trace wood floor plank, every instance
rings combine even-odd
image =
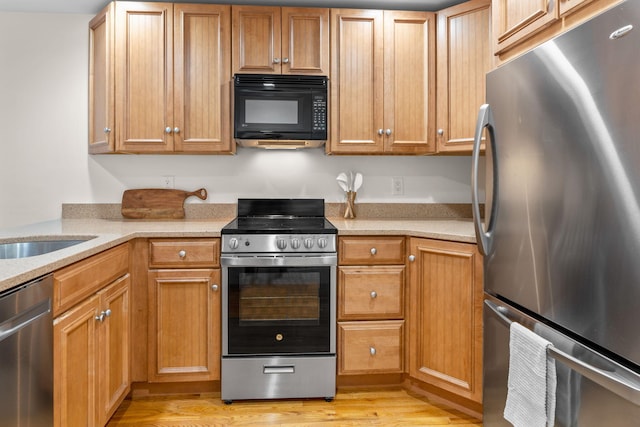
[[[242,401],[236,401],[226,406],[220,399],[219,393],[171,397],[148,397],[125,401],[116,412],[107,427],[237,427],[262,427],[266,426],[295,427],[410,426],[439,426],[482,427],[481,422],[458,411],[430,401],[420,396],[415,396],[402,389],[376,389],[365,391],[339,391],[332,403],[319,399]]]

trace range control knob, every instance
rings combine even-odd
[[[237,238],[230,238],[228,244],[230,248],[231,249],[237,249],[239,245],[239,242]]]
[[[296,249],[295,250],[299,249],[300,245],[300,243],[299,239],[295,238],[294,237],[291,241],[291,245],[292,249]]]
[[[287,242],[283,239],[277,239],[276,241],[276,245],[278,249],[282,250],[286,249],[287,245]]]
[[[310,249],[314,246],[314,240],[311,238],[308,238],[304,239],[304,244],[305,248]]]
[[[326,238],[321,238],[318,240],[318,244],[319,248],[323,249],[326,248],[328,243]]]

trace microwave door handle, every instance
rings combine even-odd
[[[604,370],[585,362],[562,351],[552,346],[547,349],[548,356],[553,358],[585,377],[623,398],[640,407],[640,376],[630,371],[625,370],[626,375],[624,377],[616,372]],[[484,304],[503,322],[505,326],[509,327],[513,321],[521,321],[518,323],[525,323],[526,319],[518,317],[517,313],[514,313],[502,305],[498,305],[491,301],[485,299]],[[616,363],[601,355],[591,352],[595,355],[602,358],[604,366],[610,365],[617,366]],[[512,321],[509,317],[516,319]]]

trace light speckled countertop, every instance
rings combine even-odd
[[[74,246],[43,255],[13,260],[0,260],[0,292],[4,291],[78,261],[87,257],[135,238],[219,237],[221,228],[233,219],[229,217],[212,219],[161,221],[110,219],[64,219],[40,223],[8,230],[0,230],[0,242],[34,240],[52,237],[66,238],[96,236],[96,237]],[[339,229],[339,235],[404,235],[462,242],[476,243],[472,221],[468,219],[352,219],[348,220],[338,217],[328,218]]]

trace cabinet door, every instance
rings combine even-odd
[[[280,74],[282,69],[281,50],[281,11],[279,7],[237,6],[233,5],[232,10],[232,51],[233,57],[232,66],[233,74],[241,73]]]
[[[419,154],[436,152],[435,129],[435,79],[436,75],[435,58],[435,27],[436,23],[435,14],[424,12],[402,12],[384,11],[384,116],[383,120],[384,136],[384,151],[390,153]]]
[[[99,311],[99,296],[93,296],[54,320],[54,427],[81,426],[91,427],[96,425],[96,378],[95,373],[98,358],[96,316]]]
[[[482,261],[475,245],[424,239],[412,238],[410,242],[410,253],[416,258],[409,266],[410,275],[409,375],[414,378],[476,402],[481,402],[482,396],[482,300],[483,296],[482,273]]]
[[[91,154],[113,152],[115,148],[114,129],[115,124],[114,117],[114,63],[113,59],[114,27],[114,2],[110,3],[97,15],[89,22],[89,148]]]
[[[329,75],[329,9],[317,8],[282,8],[282,31],[281,35],[282,45],[282,74],[294,74]]]
[[[330,118],[331,138],[326,150],[333,153],[380,153],[384,151],[383,114],[384,91],[383,72],[383,12],[378,10],[331,9],[331,97]]]
[[[230,101],[231,87],[231,30],[230,5],[174,4],[174,11],[174,134],[175,152],[232,152]]]
[[[100,309],[104,314],[103,320],[99,324],[98,345],[99,361],[97,373],[98,391],[98,425],[105,425],[128,393],[130,389],[130,358],[131,344],[130,321],[130,275],[127,274],[110,285],[98,294],[100,299]]]
[[[437,128],[438,152],[470,153],[472,149],[476,122],[479,107],[486,102],[485,82],[487,73],[492,69],[493,59],[490,46],[490,36],[491,4],[489,0],[472,0],[438,12],[437,87]]]
[[[338,371],[339,375],[352,374],[403,373],[404,321],[400,320],[395,321],[347,322],[338,322]]]
[[[153,270],[149,272],[149,382],[197,381],[220,380],[220,294],[219,287],[220,269],[186,270]]]
[[[556,20],[558,16],[558,10],[557,1],[541,0],[499,0],[492,2],[493,12],[494,54],[498,55],[513,47],[518,43],[533,35]]]
[[[116,81],[120,84],[116,85],[116,147],[118,151],[143,153],[173,151],[174,144],[173,137],[173,58],[172,33],[173,7],[171,3],[158,3],[130,2],[116,2]]]

